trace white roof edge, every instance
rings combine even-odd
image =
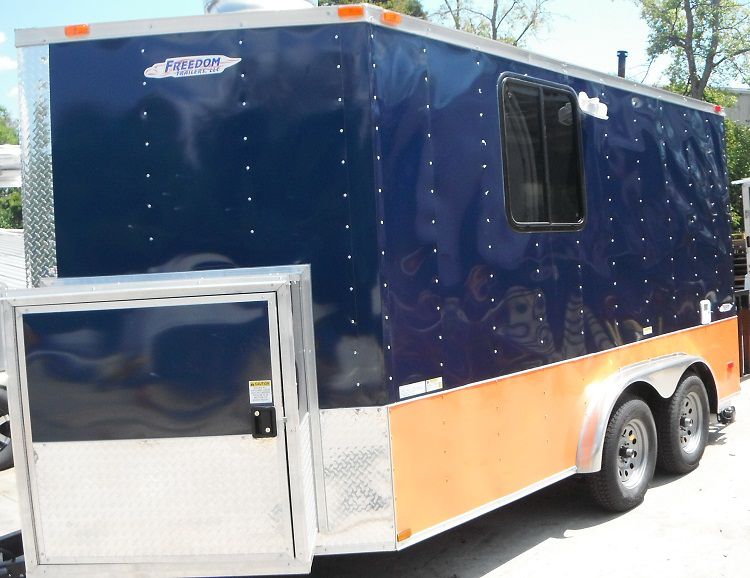
[[[341,22],[337,14],[336,7],[328,6],[297,10],[271,11],[256,11],[234,12],[112,22],[96,23],[89,24],[90,32],[86,36],[70,37],[65,36],[65,25],[43,28],[15,29],[16,47],[21,48],[30,46],[107,39],[146,36],[160,34],[184,33],[205,31],[261,28],[278,26],[311,25]]]
[[[89,35],[76,38],[66,37],[64,26],[16,30],[16,47],[21,48],[29,46],[102,39],[219,30],[265,28],[269,27],[332,24],[367,22],[388,28],[394,27],[383,22],[381,17],[385,9],[365,4],[365,15],[361,18],[339,18],[336,6],[324,6],[300,10],[238,12],[104,23],[91,23]],[[413,17],[404,16],[396,29],[448,43],[526,63],[533,66],[636,93],[710,113],[721,115],[720,111],[715,111],[715,105],[606,73],[567,63],[540,54]]]

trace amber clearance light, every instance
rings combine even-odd
[[[402,16],[400,13],[391,11],[385,11],[382,15],[382,21],[386,24],[390,25],[395,26],[400,24],[402,20]]]
[[[343,6],[338,8],[338,16],[341,18],[359,18],[364,16],[365,10],[363,6],[358,6]]]
[[[74,25],[69,25],[64,28],[64,32],[66,37],[76,37],[85,36],[89,35],[90,31],[90,26],[87,24],[76,24]]]

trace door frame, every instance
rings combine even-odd
[[[8,354],[8,385],[9,405],[15,418],[11,422],[14,445],[27,575],[86,576],[116,575],[131,576],[155,571],[172,575],[236,575],[310,572],[317,528],[313,460],[304,454],[301,436],[310,435],[309,429],[301,431],[297,387],[306,389],[310,416],[317,415],[317,391],[311,392],[309,380],[300,375],[299,385],[296,368],[300,358],[314,369],[314,347],[310,347],[311,328],[301,337],[295,323],[296,316],[311,318],[311,313],[292,309],[296,302],[312,306],[308,295],[300,299],[299,294],[309,293],[309,266],[210,271],[60,280],[48,287],[8,293],[2,304],[3,326]],[[286,481],[279,481],[287,487],[289,499],[286,508],[294,556],[231,559],[207,554],[187,562],[175,562],[171,559],[149,562],[108,561],[104,563],[46,563],[39,558],[41,534],[37,533],[38,516],[43,515],[36,500],[34,461],[25,379],[22,328],[19,321],[25,312],[107,309],[145,307],[144,299],[167,305],[253,301],[267,301],[274,379],[274,405],[277,411],[278,442],[286,445]],[[304,420],[304,428],[310,428],[313,418]],[[305,463],[310,464],[309,471],[303,471],[299,466]],[[305,447],[316,446],[308,437]]]

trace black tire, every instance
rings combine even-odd
[[[683,377],[672,397],[661,401],[657,413],[657,426],[659,438],[659,447],[657,461],[658,466],[666,472],[677,474],[685,474],[697,468],[704,452],[707,443],[709,430],[709,401],[703,381],[697,375],[690,373]]]
[[[7,391],[4,387],[0,387],[0,471],[6,470],[14,466],[13,457],[10,427],[10,420],[8,408],[8,404]]]
[[[653,416],[647,404],[639,398],[624,398],[617,403],[609,420],[604,439],[601,470],[588,476],[593,499],[601,506],[607,510],[619,512],[630,510],[642,503],[649,484],[653,477],[657,454],[657,432]]]

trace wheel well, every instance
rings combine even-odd
[[[623,396],[633,396],[642,399],[649,407],[653,415],[657,415],[657,405],[661,397],[652,385],[644,381],[637,381],[630,384],[623,392],[620,398],[621,400]]]
[[[696,362],[686,369],[680,378],[679,383],[687,375],[692,373],[697,375],[703,381],[707,394],[709,402],[709,408],[711,413],[716,413],[718,406],[718,397],[716,384],[712,372],[705,363],[700,362]],[[662,398],[651,384],[644,381],[636,381],[628,386],[624,391],[622,395],[627,395],[636,396],[644,400],[656,416],[657,404]]]
[[[681,378],[684,378],[686,374],[691,373],[697,374],[703,382],[705,387],[709,402],[710,413],[716,413],[718,410],[718,395],[716,383],[713,374],[706,364],[701,362],[696,362],[687,369]]]

